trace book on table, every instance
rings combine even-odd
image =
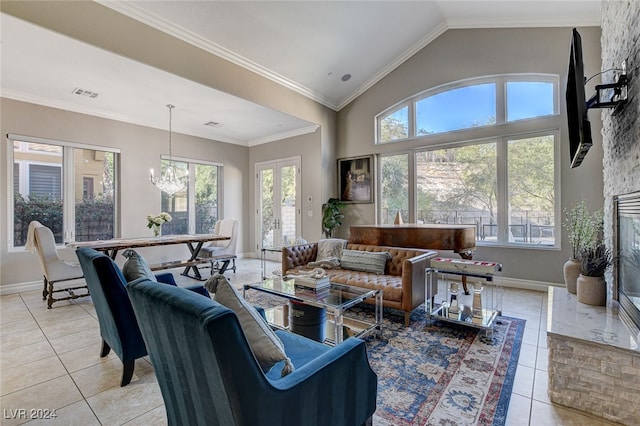
[[[306,297],[314,299],[321,299],[326,297],[330,295],[330,287],[328,286],[320,288],[312,288],[298,285],[294,285],[294,295],[301,297]]]
[[[328,275],[320,278],[302,277],[294,277],[294,286],[305,287],[311,289],[315,289],[328,288],[330,285],[330,281]]]

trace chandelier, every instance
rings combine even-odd
[[[188,180],[185,176],[179,177],[172,160],[172,129],[171,125],[172,121],[172,110],[175,106],[171,104],[168,104],[169,112],[169,163],[161,177],[159,178],[154,177],[154,172],[152,168],[150,171],[150,181],[163,192],[167,193],[169,196],[173,196],[178,192],[183,191],[186,187]]]

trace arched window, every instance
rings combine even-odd
[[[389,143],[443,133],[496,125],[527,119],[531,119],[558,114],[557,92],[558,76],[533,74],[511,74],[499,76],[477,78],[448,84],[422,92],[388,109],[376,117],[377,128],[376,143]]]
[[[379,143],[400,143],[398,151],[387,151],[379,156],[379,187],[378,219],[380,223],[391,223],[399,212],[405,222],[475,225],[478,244],[543,248],[558,247],[557,190],[559,176],[558,111],[558,76],[538,75],[505,75],[456,82],[425,91],[388,109],[377,117]],[[400,142],[412,140],[411,144]]]

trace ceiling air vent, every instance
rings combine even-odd
[[[209,126],[211,127],[218,128],[222,126],[222,123],[217,122],[213,121],[211,121],[204,123],[205,126]]]
[[[79,95],[84,97],[88,97],[93,99],[97,98],[99,94],[95,92],[79,88],[75,88],[72,92],[74,94]]]

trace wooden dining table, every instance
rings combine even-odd
[[[158,270],[176,268],[185,266],[185,270],[180,274],[194,279],[203,280],[199,271],[197,265],[204,263],[208,263],[210,259],[199,258],[199,253],[205,242],[229,240],[230,236],[225,236],[213,234],[199,234],[197,235],[176,235],[153,237],[125,238],[119,238],[107,240],[103,240],[76,242],[67,243],[67,247],[74,248],[84,247],[102,251],[114,260],[120,250],[136,248],[163,246],[169,245],[184,244],[188,247],[190,254],[189,259],[164,262],[149,265],[152,270]],[[222,267],[226,270],[226,264]],[[192,270],[192,275],[188,273]]]

